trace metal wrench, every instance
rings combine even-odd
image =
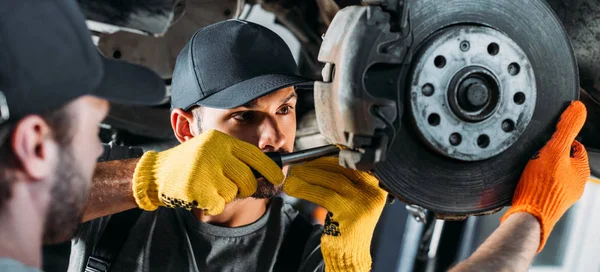
[[[278,166],[282,168],[285,166],[297,163],[304,162],[316,159],[322,157],[337,155],[340,150],[338,146],[334,145],[327,145],[324,146],[308,149],[290,153],[284,154],[277,152],[266,152],[265,154],[275,162]],[[254,174],[256,178],[262,177],[262,175],[253,169]]]

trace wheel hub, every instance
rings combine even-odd
[[[499,84],[493,73],[483,67],[477,66],[472,66],[463,69],[456,74],[451,82],[448,92],[448,98],[449,105],[453,113],[462,120],[468,122],[477,122],[485,120],[493,114],[499,106],[500,98]]]
[[[533,115],[537,93],[534,72],[527,56],[517,44],[503,33],[491,28],[472,25],[459,25],[444,29],[430,39],[419,55],[411,81],[411,108],[415,122],[422,137],[429,146],[444,156],[464,161],[476,161],[488,159],[504,151],[516,142],[527,126]]]
[[[576,62],[567,33],[545,0],[514,1],[510,0],[450,0],[442,1],[420,0],[408,0],[410,11],[415,53],[411,57],[411,66],[406,72],[406,84],[399,85],[404,107],[402,124],[384,161],[373,170],[383,186],[392,195],[409,204],[417,205],[436,213],[438,217],[454,219],[469,215],[489,214],[511,203],[514,190],[530,157],[542,148],[555,131],[558,118],[568,104],[579,97],[579,78]],[[493,73],[499,84],[500,102],[494,114],[483,121],[469,122],[459,118],[449,105],[448,94],[450,83],[458,71],[471,66],[483,67]],[[505,131],[512,131],[519,137],[508,149],[488,159],[468,162],[445,155],[430,145],[423,135],[433,135],[440,126],[459,126],[464,129],[442,135],[443,145],[449,149],[455,147],[447,142],[460,143],[457,148],[469,144],[480,150],[493,149],[499,140],[495,136],[468,138],[467,133],[480,132],[488,128],[487,123],[499,135]],[[495,116],[506,115],[505,110],[534,107],[534,112],[527,126],[523,125],[523,118],[529,118],[528,109],[510,119],[494,120]],[[527,58],[508,59],[503,57],[514,46],[505,42],[503,37],[510,37]],[[428,105],[432,105],[428,100],[439,100],[440,107],[422,107],[423,113],[414,112],[414,100],[421,100]],[[440,122],[437,127],[431,126],[431,132],[417,126],[417,121],[429,127],[428,115],[438,112],[438,119],[431,118],[432,123]],[[442,41],[440,37],[457,27],[466,31]],[[447,64],[442,69],[435,67],[434,58],[443,54]],[[465,39],[467,35],[474,37],[478,32],[464,30],[469,26],[482,28],[481,38]],[[449,47],[437,52],[431,45],[436,42]],[[535,80],[523,81],[531,68],[535,73]],[[425,84],[431,84],[424,89],[431,96],[427,97],[421,92]],[[451,55],[446,53],[457,48],[464,54],[457,51]],[[484,146],[489,138],[489,146],[481,149],[478,144]],[[422,53],[428,50],[433,53],[428,55]],[[424,70],[431,71],[428,75]]]

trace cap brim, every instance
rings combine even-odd
[[[93,94],[97,96],[116,103],[134,105],[158,105],[167,102],[167,92],[164,80],[151,70],[142,66],[128,63],[124,61],[113,60],[102,57],[104,64],[104,78]]]
[[[312,80],[297,75],[277,74],[270,74],[256,77],[243,81],[220,91],[197,102],[196,104],[202,106],[214,108],[229,109],[241,106],[253,100],[280,89],[292,86],[312,86]]]

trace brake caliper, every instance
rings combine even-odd
[[[408,69],[412,39],[408,17],[408,7],[406,1],[392,0],[364,1],[368,6],[352,6],[342,9],[337,13],[325,35],[319,54],[318,60],[326,64],[322,72],[323,82],[315,82],[315,106],[320,132],[332,143],[349,147],[340,152],[340,164],[348,168],[362,170],[371,170],[378,163],[385,159],[386,153],[399,129],[403,108],[403,91],[405,75]]]

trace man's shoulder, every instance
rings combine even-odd
[[[177,210],[160,207],[154,211],[146,211],[139,209],[134,209],[125,211],[111,215],[91,220],[81,224],[79,229],[74,238],[74,240],[85,240],[85,244],[90,245],[94,245],[102,239],[111,239],[111,237],[106,237],[106,235],[112,235],[109,233],[105,235],[107,229],[113,229],[130,230],[135,229],[136,234],[141,235],[144,233],[143,229],[149,229],[154,227],[157,222],[162,222],[166,224],[176,221],[175,220]]]
[[[161,235],[157,237],[168,239],[178,232],[176,224],[173,224],[176,215],[174,209],[160,208],[154,211],[143,211],[139,209],[134,209],[111,215],[95,219],[81,224],[80,228],[72,240],[71,247],[70,262],[68,271],[84,271],[89,258],[99,256],[113,260],[116,255],[123,251],[126,252],[118,257],[129,260],[138,254],[151,239],[153,232],[158,231]],[[152,243],[160,243],[160,241],[153,241]]]
[[[109,222],[114,221],[113,219],[120,213],[116,213],[118,214],[109,215],[91,220],[81,223],[79,229],[75,236],[90,236],[88,235],[96,236],[100,234],[108,224]],[[125,211],[121,213],[127,212],[129,211]]]

